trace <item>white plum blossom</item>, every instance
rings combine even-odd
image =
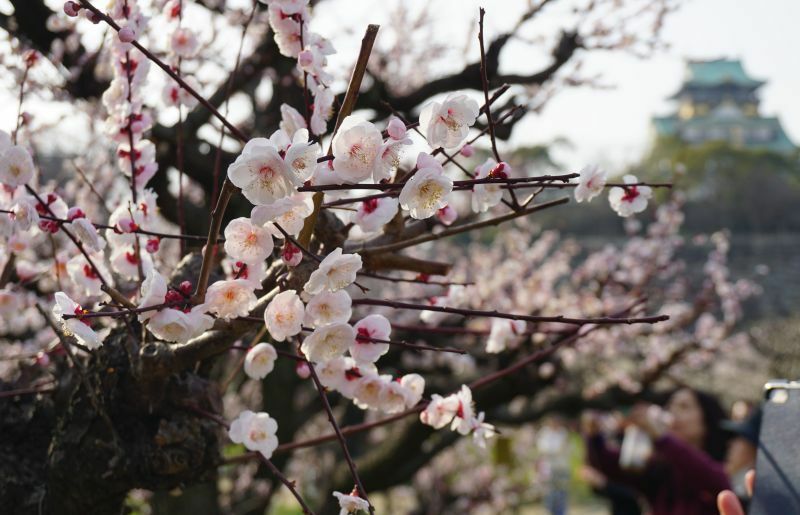
[[[453,420],[459,408],[459,400],[453,395],[443,397],[437,394],[433,394],[430,401],[424,410],[420,413],[420,419],[422,423],[437,429],[443,428]]]
[[[172,107],[176,107],[182,105],[190,109],[196,107],[199,101],[190,93],[175,81],[169,79],[162,92],[162,99],[165,105]],[[187,76],[182,79],[194,90],[200,92],[200,85],[196,79],[192,76]]]
[[[630,186],[612,188],[609,194],[609,202],[614,211],[622,217],[627,217],[645,210],[647,206],[648,201],[652,196],[652,190],[649,186],[637,185],[638,179],[633,175],[624,175],[623,180],[625,184],[630,184]]]
[[[284,22],[279,24],[272,23],[275,18],[272,14],[274,10],[271,5],[269,9],[270,21],[275,33],[275,41],[281,54],[290,57],[297,57],[301,50],[300,24],[289,18],[285,18]],[[290,29],[287,22],[293,23]],[[281,14],[276,15],[281,17]]]
[[[83,217],[72,220],[70,223],[64,225],[81,241],[81,243],[92,252],[98,252],[104,249],[106,245],[106,241],[99,235],[95,227],[90,221]]]
[[[471,202],[472,210],[477,213],[482,213],[501,202],[504,191],[501,184],[495,183],[485,183],[473,185],[473,193],[471,197]],[[497,178],[509,178],[511,168],[506,162],[497,163],[493,158],[488,158],[484,164],[476,168],[475,173],[475,179]]]
[[[388,414],[394,414],[399,413],[407,408],[408,400],[408,393],[403,385],[398,381],[390,381],[385,383],[380,393],[378,406],[381,411]]]
[[[298,334],[301,330],[304,317],[304,306],[302,301],[294,290],[287,290],[278,294],[271,300],[266,309],[264,315],[266,327],[272,338],[277,341],[283,341],[288,337]]]
[[[222,319],[228,319],[247,315],[255,306],[257,299],[253,291],[253,285],[248,281],[241,279],[236,279],[232,280],[222,280],[211,284],[208,288],[205,299],[207,310],[215,314]]]
[[[382,401],[384,397],[384,392],[390,383],[392,379],[390,375],[365,374],[356,384],[353,401],[360,409],[382,409]]]
[[[291,139],[298,130],[307,128],[305,119],[296,109],[284,103],[280,106],[281,116],[281,121],[279,125],[280,130],[284,131]]]
[[[601,193],[607,181],[607,175],[606,171],[596,165],[588,165],[581,170],[577,185],[575,188],[574,195],[576,202],[580,203],[584,201],[588,202]]]
[[[330,89],[320,85],[314,92],[315,99],[313,112],[310,121],[310,127],[313,134],[318,135],[324,134],[327,130],[327,121],[331,118],[333,110],[332,108],[334,99],[334,94]]]
[[[271,234],[259,224],[254,224],[249,218],[241,217],[230,221],[224,231],[225,240],[224,249],[231,258],[248,264],[262,262],[272,253],[274,245]]]
[[[472,397],[472,393],[468,386],[463,384],[459,392],[443,397],[437,394],[433,395],[431,400],[420,415],[421,422],[437,429],[443,428],[450,423],[450,429],[464,435],[472,433],[475,441],[480,447],[485,447],[485,440],[495,435],[496,431],[493,425],[484,422],[484,413],[475,416],[475,409]]]
[[[418,171],[405,183],[399,196],[400,205],[409,212],[412,218],[419,219],[425,219],[434,215],[438,210],[446,205],[445,197],[453,190],[453,180],[445,174],[440,164],[431,156],[425,153],[420,153],[417,162]]]
[[[285,14],[290,15],[299,13],[303,11],[304,7],[308,5],[308,0],[271,0],[270,5],[274,5],[278,7]]]
[[[302,183],[310,179],[315,169],[320,151],[319,145],[309,140],[308,129],[302,128],[295,132],[291,144],[286,152],[285,160],[288,164],[290,169],[295,176],[297,182]]]
[[[333,166],[338,177],[345,183],[357,183],[372,176],[376,160],[379,156],[383,142],[381,133],[372,123],[351,115],[345,118],[333,139],[332,148],[334,157]]]
[[[193,58],[199,47],[199,42],[197,36],[191,29],[184,27],[179,27],[172,35],[170,41],[172,51],[178,56],[182,58]]]
[[[103,263],[103,256],[101,252],[93,255],[90,254],[92,260],[99,273],[91,266],[82,254],[75,255],[67,262],[66,266],[67,272],[72,282],[81,288],[86,295],[100,295],[102,292],[101,288],[103,284],[100,275],[102,274],[103,279],[108,280],[111,276]]]
[[[313,327],[317,327],[339,322],[346,322],[350,319],[352,312],[352,300],[349,294],[344,290],[340,290],[335,292],[322,291],[314,296],[307,302],[305,312],[305,323]]]
[[[13,188],[19,186],[26,184],[33,178],[34,170],[34,164],[30,155],[26,149],[19,145],[14,145],[4,150],[0,150],[0,184]]]
[[[141,263],[142,271],[146,274],[153,266],[152,259],[149,254],[142,250],[137,254],[136,249],[132,246],[123,245],[113,249],[109,259],[112,269],[116,272],[129,280],[138,279],[139,275],[139,264]]]
[[[404,146],[411,145],[413,140],[407,138],[400,140],[396,140],[390,139],[381,145],[373,169],[373,180],[377,182],[391,179],[394,171],[400,166],[400,156]]]
[[[472,398],[472,393],[468,386],[462,385],[461,389],[455,396],[458,402],[458,408],[451,424],[451,429],[458,432],[463,435],[469,434],[473,428],[471,424],[474,417],[474,404]]]
[[[38,223],[40,218],[36,208],[36,202],[34,198],[30,196],[24,195],[16,199],[16,202],[12,208],[15,226],[20,230],[25,231]]]
[[[294,193],[296,187],[302,184],[284,161],[274,143],[267,138],[256,138],[248,141],[241,153],[234,162],[228,167],[227,176],[233,184],[241,189],[244,196],[252,203],[258,205],[267,205]]]
[[[226,272],[228,278],[233,279],[239,279],[247,281],[254,290],[261,288],[261,284],[267,276],[267,261],[261,261],[254,263],[246,263],[242,261],[236,261],[228,257],[222,261],[223,268]]]
[[[486,448],[486,441],[496,436],[497,432],[494,425],[484,422],[485,414],[484,412],[480,412],[477,417],[473,418],[470,423],[472,430],[473,439],[478,446],[482,448]]]
[[[377,231],[394,218],[398,211],[399,207],[399,203],[398,199],[390,197],[382,197],[362,201],[358,206],[357,210],[352,217],[352,222],[356,224],[364,233],[369,233]]]
[[[525,331],[526,327],[525,321],[518,320],[498,319],[493,319],[489,336],[486,346],[486,353],[498,353],[503,351]]]
[[[150,332],[159,339],[170,342],[185,343],[203,333],[212,327],[215,319],[205,313],[206,306],[202,304],[194,307],[188,312],[179,309],[165,308],[155,313],[149,320],[147,327]]]
[[[339,503],[340,509],[339,515],[346,515],[358,513],[360,510],[365,512],[369,510],[369,504],[366,500],[359,497],[357,492],[355,489],[350,495],[339,492],[333,492],[333,496],[336,497]]]
[[[314,295],[324,290],[333,292],[345,288],[354,282],[358,271],[362,266],[362,260],[360,255],[356,254],[343,254],[341,248],[337,248],[326,256],[315,271],[313,271],[304,287],[304,291],[310,294]]]
[[[327,388],[334,389],[349,399],[353,399],[362,379],[367,376],[373,376],[377,374],[377,370],[375,366],[371,364],[358,364],[351,357],[345,356],[339,356],[317,364],[317,372],[320,378],[320,382]]]
[[[466,138],[479,113],[478,103],[464,94],[450,94],[442,103],[434,102],[427,105],[421,110],[419,118],[420,128],[431,148],[435,149],[441,147],[447,150],[459,147]]]
[[[151,269],[146,275],[141,287],[140,292],[141,293],[139,307],[145,307],[154,306],[165,303],[165,299],[168,292],[168,286],[165,278],[155,269]],[[141,321],[147,320],[157,313],[155,310],[147,310],[139,313],[137,318]]]
[[[241,412],[237,418],[231,423],[228,433],[231,440],[235,443],[243,444],[248,450],[259,452],[264,458],[269,459],[278,445],[278,439],[276,435],[278,427],[277,422],[265,412],[256,413],[246,410]]]
[[[55,304],[52,310],[53,315],[61,322],[62,329],[66,335],[73,336],[82,344],[91,349],[98,349],[102,344],[101,338],[90,326],[90,319],[72,318],[64,320],[63,315],[82,315],[89,312],[83,309],[79,304],[74,301],[62,291],[55,293]]]
[[[303,342],[301,346],[301,350],[309,360],[316,363],[325,361],[343,355],[348,349],[355,336],[355,331],[352,326],[346,323],[335,323],[316,328]]]
[[[348,368],[347,357],[343,356],[338,356],[320,363],[314,368],[321,383],[325,388],[338,390],[344,379],[345,370]]]
[[[265,378],[274,368],[275,362],[277,358],[277,351],[271,344],[262,342],[249,349],[246,355],[244,363],[244,371],[247,376],[253,379],[259,380]]]
[[[406,402],[406,408],[411,408],[417,405],[420,401],[424,392],[425,384],[425,380],[421,375],[414,373],[410,374],[406,374],[400,378],[400,384],[405,388]]]
[[[273,204],[254,207],[251,212],[251,220],[256,224],[263,226],[276,238],[283,239],[284,235],[274,224],[278,224],[285,231],[292,236],[297,236],[301,231],[305,220],[313,211],[312,197],[304,193],[298,193],[288,197],[277,200]]]
[[[389,340],[391,333],[391,325],[389,321],[385,316],[378,314],[371,314],[362,319],[354,325],[356,336],[350,346],[350,354],[358,363],[375,363],[380,357],[388,352],[390,344],[371,341],[374,340]]]
[[[269,140],[277,149],[279,153],[283,158],[294,178],[293,179],[294,184],[299,186],[310,179],[316,166],[318,157],[320,150],[318,145],[309,140],[309,135],[308,130],[304,128],[300,128],[294,132],[291,137],[288,133],[280,129],[276,131],[270,136]]]

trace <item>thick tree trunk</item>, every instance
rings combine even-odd
[[[0,417],[3,437],[0,443],[0,505],[3,513],[28,514],[119,514],[127,492],[134,488],[165,490],[213,478],[219,458],[218,450],[221,433],[218,424],[184,407],[187,400],[203,411],[218,412],[220,402],[215,386],[190,372],[160,377],[156,369],[142,365],[142,357],[151,354],[157,357],[163,343],[136,354],[137,345],[125,327],[112,332],[102,348],[93,352],[82,378],[77,369],[68,367],[63,362],[57,390],[48,396],[20,398],[0,404]]]

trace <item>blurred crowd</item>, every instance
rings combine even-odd
[[[540,458],[537,463],[538,474],[544,485],[544,504],[550,514],[559,515],[568,513],[569,486],[574,466],[569,461],[572,429],[579,429],[585,445],[584,463],[578,469],[580,479],[589,486],[594,494],[604,499],[612,515],[695,515],[718,514],[717,498],[722,491],[732,491],[745,509],[749,498],[745,476],[755,466],[761,414],[759,407],[740,401],[733,404],[730,412],[726,412],[717,398],[705,392],[688,388],[680,388],[668,395],[662,404],[639,404],[622,411],[584,413],[577,428],[556,417],[547,420],[539,431],[537,443]]]

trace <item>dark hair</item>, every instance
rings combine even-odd
[[[705,438],[703,444],[703,450],[714,459],[720,462],[724,460],[727,448],[728,441],[730,434],[722,428],[722,423],[726,418],[726,414],[716,397],[708,393],[698,390],[686,387],[674,391],[672,395],[681,390],[687,390],[692,393],[701,409],[705,431]]]

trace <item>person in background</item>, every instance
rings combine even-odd
[[[745,480],[747,472],[755,467],[761,419],[761,408],[755,408],[748,418],[738,421],[732,420],[722,421],[722,427],[734,435],[729,446],[725,462],[725,470],[730,479],[732,490],[740,500],[745,509],[749,501],[749,496]]]
[[[558,418],[552,417],[546,421],[538,433],[537,440],[537,449],[539,453],[538,467],[539,475],[545,489],[544,504],[551,515],[565,515],[567,511],[567,490],[570,478],[570,466],[569,459],[570,455],[569,434],[567,429]]]
[[[730,488],[729,481],[721,462],[724,458],[728,436],[720,426],[725,414],[717,400],[708,394],[687,388],[681,388],[670,396],[665,412],[654,406],[638,405],[629,414],[629,423],[649,437],[652,453],[642,461],[639,468],[626,468],[620,465],[620,450],[609,447],[596,424],[587,424],[587,455],[589,464],[615,483],[622,483],[641,493],[648,501],[652,515],[717,515],[716,498],[719,492]]]

